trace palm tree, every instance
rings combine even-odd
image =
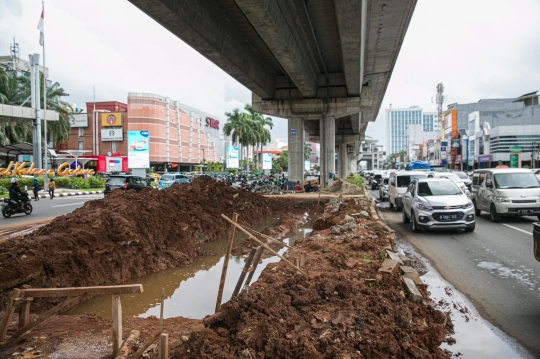
[[[254,142],[252,145],[260,149],[260,153],[262,154],[262,147],[267,144],[271,141],[271,135],[269,130],[266,126],[273,128],[273,123],[271,118],[258,113],[254,111],[251,105],[247,104],[246,103],[245,108],[254,125]],[[259,161],[259,166],[262,166],[262,161]]]

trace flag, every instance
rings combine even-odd
[[[44,44],[44,9],[42,9],[42,13],[39,21],[38,28],[40,31],[40,38],[39,42],[42,47]]]

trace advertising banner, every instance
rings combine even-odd
[[[238,146],[227,146],[226,149],[226,160],[227,168],[239,168],[239,150]]]
[[[70,127],[74,128],[83,127],[88,127],[88,114],[86,113],[82,113],[78,114],[73,114],[69,121],[70,123]]]
[[[123,141],[123,129],[121,128],[109,128],[105,129],[101,129],[101,140],[104,141]]]
[[[492,155],[479,155],[478,158],[478,162],[481,163],[492,162]]]
[[[122,126],[122,113],[116,112],[111,112],[109,113],[100,113],[102,127],[118,127]]]
[[[304,163],[304,169],[305,171],[309,171],[310,169],[310,162],[309,160],[305,160]]]
[[[262,169],[265,170],[271,170],[272,168],[272,155],[269,153],[263,153],[262,158],[263,163],[262,165]]]
[[[128,131],[127,135],[128,139],[128,167],[132,169],[135,168],[150,168],[150,156],[149,152],[150,144],[149,131]]]

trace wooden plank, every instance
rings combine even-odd
[[[245,286],[249,286],[254,275],[254,273],[258,265],[264,249],[264,247],[260,246],[259,247],[256,253],[253,261],[252,262],[252,266],[249,270],[249,274],[246,280],[245,285]]]
[[[7,332],[8,327],[15,309],[15,304],[14,300],[19,297],[20,293],[20,289],[14,289],[9,298],[5,313],[1,323],[0,324],[0,342],[2,342]]]
[[[36,298],[41,297],[69,297],[74,296],[97,295],[108,295],[131,294],[143,293],[143,288],[142,284],[132,284],[130,285],[100,286],[88,287],[78,287],[56,288],[39,288],[23,289],[21,295],[28,297],[32,297]]]
[[[140,348],[138,352],[133,355],[131,359],[136,359],[141,357],[144,353],[158,338],[158,337],[162,334],[158,332],[141,348]]]
[[[18,329],[12,336],[14,338],[18,337],[25,332],[29,330],[42,322],[51,316],[58,313],[64,309],[79,301],[79,297],[73,297],[75,298],[70,298],[61,303],[47,311],[43,313],[35,320],[31,322],[23,327]]]
[[[30,315],[30,307],[31,301],[26,301],[19,304],[19,328],[21,328],[25,326],[29,323]]]
[[[123,332],[122,323],[122,310],[121,303],[119,295],[112,295],[112,325],[113,357],[118,357],[119,353],[122,346],[122,330]]]
[[[159,359],[168,359],[169,357],[169,351],[168,353],[169,347],[168,338],[169,340],[169,334],[161,334],[160,339],[160,354]]]
[[[236,227],[232,226],[229,232],[227,249],[225,254],[220,283],[218,291],[218,295],[216,303],[215,312],[217,312],[221,307],[222,298],[224,286],[226,278],[230,256],[231,254]],[[238,223],[239,214],[235,212],[233,215],[233,221]]]
[[[133,347],[140,335],[140,331],[138,330],[132,330],[129,336],[126,340],[122,345],[118,353],[115,358],[116,359],[127,359],[129,356]]]

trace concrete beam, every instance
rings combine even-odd
[[[303,97],[315,97],[317,93],[317,84],[320,71],[297,13],[294,5],[291,0],[276,0],[272,1],[258,0],[234,0],[280,64],[301,93]]]
[[[276,73],[271,70],[266,61],[261,58],[236,27],[234,22],[225,20],[219,4],[212,0],[128,0],[134,5],[207,58],[249,89],[263,98],[273,98],[274,94]]]
[[[355,134],[351,135],[334,135],[336,144],[349,143],[354,143],[355,141],[359,141],[360,137],[361,137],[360,134]],[[310,135],[310,141],[320,143],[321,139],[320,135]]]
[[[287,118],[299,117],[312,120],[319,119],[326,110],[328,116],[339,118],[359,113],[365,108],[372,105],[372,100],[358,97],[340,98],[331,98],[327,106],[325,99],[300,99],[288,101],[289,100],[264,100],[253,92],[252,97],[252,102],[253,110],[266,115]]]
[[[360,78],[361,74],[360,67],[360,59],[361,37],[361,7],[362,1],[354,0],[334,0],[338,29],[340,35],[343,64],[348,94],[350,96],[360,96]]]

